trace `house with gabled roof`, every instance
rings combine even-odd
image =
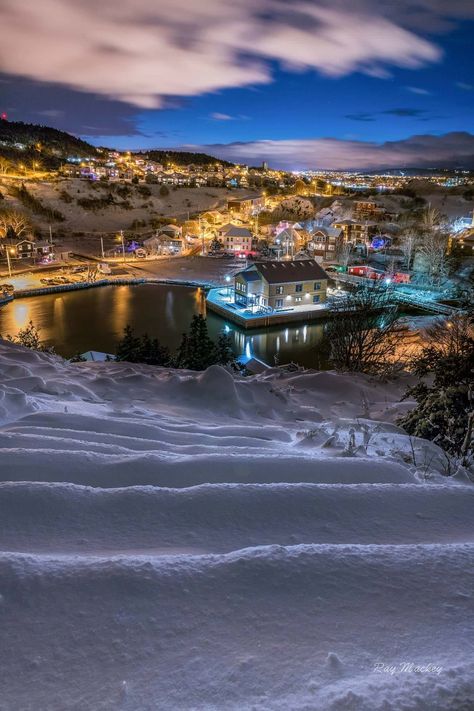
[[[246,269],[236,274],[234,278],[235,301],[239,306],[251,307],[255,306],[268,311],[282,310],[291,308],[308,307],[324,303],[327,297],[327,290],[328,276],[319,264],[314,259],[299,260],[256,262]]]
[[[317,261],[330,260],[335,260],[337,251],[342,242],[342,229],[330,226],[316,226],[312,232],[308,247],[311,253]]]
[[[237,254],[247,254],[252,251],[253,234],[247,227],[238,226],[230,223],[219,229],[218,234],[222,240],[225,251],[233,252]]]

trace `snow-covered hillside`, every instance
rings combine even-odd
[[[411,405],[398,402],[407,382],[386,386],[362,377],[324,373],[284,374],[276,370],[252,378],[236,379],[217,366],[199,374],[120,364],[71,364],[0,341],[0,519],[1,711],[293,711],[472,711],[474,695],[474,488],[467,478],[445,479],[446,458],[434,444],[408,438],[393,422],[398,412]]]

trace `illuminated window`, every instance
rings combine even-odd
[[[320,301],[320,295],[313,295],[313,303],[319,303]]]
[[[277,299],[276,302],[276,308],[281,308],[283,305],[283,299]]]
[[[315,291],[319,291],[321,288],[321,286],[320,282],[315,282],[314,285],[314,289]]]
[[[280,286],[276,286],[276,294],[283,294],[284,288],[282,285],[278,285]]]
[[[296,298],[295,296],[295,302],[298,303],[302,301],[302,297],[301,296],[297,296]]]

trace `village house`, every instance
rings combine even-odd
[[[322,304],[326,301],[328,276],[314,259],[303,260],[256,262],[248,268],[236,274],[234,278],[235,303],[245,307],[257,307],[269,311]]]
[[[35,243],[32,239],[24,238],[10,239],[8,238],[0,241],[0,245],[3,255],[6,255],[8,250],[8,256],[12,259],[32,259],[35,255]]]
[[[246,255],[252,251],[253,243],[253,237],[252,233],[248,228],[239,226],[232,224],[228,224],[218,230],[218,237],[222,240],[224,251],[232,252],[237,255],[241,254]]]
[[[223,222],[223,217],[222,213],[217,210],[210,210],[201,214],[202,219],[204,219],[209,225],[216,226]]]
[[[378,205],[373,201],[355,201],[353,208],[353,214],[354,220],[361,222],[366,220],[377,221],[383,220],[387,215],[385,208]]]
[[[151,255],[168,254],[177,254],[183,252],[184,241],[180,234],[176,233],[172,234],[168,232],[162,232],[143,240],[143,246],[147,253]]]
[[[49,259],[53,258],[53,245],[50,241],[46,240],[42,240],[34,242],[34,250],[39,259],[45,260],[45,259],[49,258]]]
[[[456,235],[451,237],[449,245],[450,249],[450,253],[461,259],[473,258],[474,254],[474,228],[469,228]]]
[[[252,251],[253,235],[247,227],[238,227],[235,225],[230,225],[229,229],[224,231],[220,231],[223,242],[223,247],[226,252],[233,252],[236,254],[247,254]]]
[[[265,199],[263,195],[259,195],[255,196],[247,196],[239,198],[229,198],[227,202],[227,209],[232,214],[247,216],[257,213],[265,207]]]
[[[168,224],[160,228],[160,233],[168,236],[168,237],[177,239],[182,237],[182,227],[172,224]]]
[[[342,231],[343,241],[354,245],[361,244],[366,244],[371,236],[376,233],[377,229],[375,224],[370,222],[360,222],[351,219],[347,219],[335,222],[331,225],[336,229]]]
[[[338,249],[342,241],[342,230],[335,227],[320,226],[315,228],[311,235],[310,241],[307,247],[317,262],[330,260],[334,260]]]

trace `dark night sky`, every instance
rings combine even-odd
[[[2,0],[0,7],[0,109],[8,112],[10,119],[42,123],[69,130],[96,143],[126,148],[197,146],[231,159],[251,161],[268,159],[271,164],[289,168],[312,167],[317,168],[442,165],[474,166],[474,75],[473,48],[474,2],[470,0],[350,0],[131,0]]]

